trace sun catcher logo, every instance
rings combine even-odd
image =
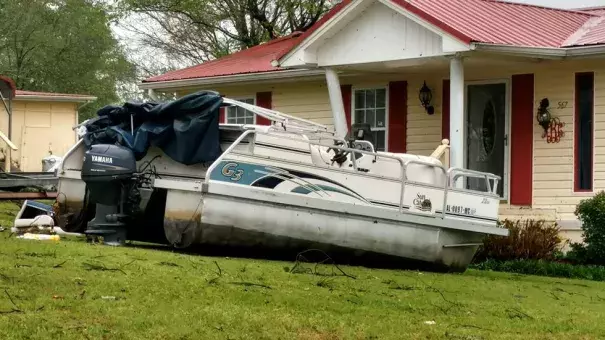
[[[432,210],[432,205],[431,200],[424,195],[422,194],[418,193],[416,198],[414,199],[413,203],[416,209],[417,209],[424,212],[428,212]]]

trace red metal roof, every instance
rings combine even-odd
[[[298,44],[301,38],[301,33],[297,33],[240,51],[222,58],[191,67],[171,72],[144,80],[147,82],[152,82],[212,77],[219,76],[276,71],[283,70],[280,68],[272,66],[272,61],[284,51],[288,51]]]
[[[11,78],[4,76],[0,75],[0,80],[8,85],[12,89],[14,97],[19,97],[23,98],[30,97],[48,97],[49,99],[66,98],[70,98],[86,100],[97,99],[94,97],[89,95],[75,94],[54,93],[17,90],[14,82]]]
[[[599,7],[595,7],[578,9],[579,11],[586,12],[598,15],[603,16],[605,15],[605,6],[601,6]]]
[[[557,48],[596,44],[605,44],[605,19],[601,21],[605,8],[595,8],[584,10],[566,10],[494,0],[389,0],[466,43],[472,42],[512,46]],[[301,35],[297,34],[279,39],[212,61],[188,68],[171,72],[144,80],[146,82],[155,82],[265,72],[282,70],[271,65],[272,60],[279,60],[305,39],[355,0],[342,0],[308,30]]]
[[[567,47],[581,46],[602,44],[605,43],[605,12],[603,16],[597,17],[591,19],[581,28],[565,42],[564,46]]]
[[[47,97],[55,97],[53,98],[62,97],[69,97],[78,98],[78,97],[85,98],[89,98],[94,96],[79,94],[70,94],[58,93],[42,92],[28,91],[20,90],[16,90],[16,96],[26,96]]]
[[[581,10],[600,17],[590,19],[581,29],[568,40],[566,46],[577,46],[603,44],[605,43],[605,7],[596,7],[583,9]]]
[[[516,46],[547,47],[560,47],[568,38],[585,24],[594,15],[584,12],[556,9],[530,5],[491,0],[391,0],[399,4],[408,3],[438,20],[447,24],[455,30],[469,37],[475,42]]]

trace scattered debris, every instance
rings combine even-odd
[[[53,266],[53,268],[60,268],[69,260],[66,260],[62,262]]]
[[[49,257],[56,258],[56,250],[53,252],[42,253],[34,252],[26,252],[22,254],[29,257],[38,257],[36,258]]]
[[[63,298],[63,297],[59,295],[53,295],[52,298],[56,300],[64,299]]]
[[[0,227],[0,232],[3,232],[7,230],[8,229],[4,227]]]
[[[7,296],[13,306],[12,310],[8,311],[0,311],[0,314],[20,313],[23,313],[23,311],[17,306],[12,297],[8,292],[6,289],[4,291],[6,296]]]
[[[311,249],[302,252],[297,255],[295,265],[288,271],[291,273],[304,273],[316,275],[326,275],[318,273],[318,267],[323,264],[328,265],[332,264],[332,272],[330,276],[339,276],[338,271],[343,276],[353,279],[356,279],[356,277],[347,273],[338,266],[335,262],[328,254],[321,250],[317,249]],[[323,260],[314,262],[309,261],[304,255],[313,254],[313,253],[320,254],[323,258]],[[308,268],[304,268],[303,263],[315,263],[314,269]]]
[[[59,240],[60,236],[72,236],[85,237],[85,234],[75,233],[69,233],[54,225],[54,212],[52,206],[37,201],[25,200],[20,210],[17,214],[15,218],[13,227],[11,228],[11,232],[19,236],[24,236],[28,234],[43,235],[38,238],[33,238],[30,236],[20,238],[37,239],[53,239]]]
[[[514,319],[514,318],[523,319],[531,319],[533,320],[534,318],[528,314],[516,308],[510,308],[506,310],[508,313],[509,318]]]
[[[434,321],[425,321],[424,324],[429,325],[434,325],[437,323]]]
[[[218,263],[215,260],[214,263],[218,269],[217,275],[220,277],[221,275],[222,277],[222,270]]]
[[[169,262],[165,262],[163,261],[159,263],[159,265],[173,267],[179,267],[181,266],[175,263]]]
[[[271,287],[267,285],[254,283],[246,282],[229,282],[229,284],[237,285],[241,285],[247,287],[259,287],[267,289],[272,289]]]
[[[57,235],[37,234],[30,233],[24,233],[26,234],[17,236],[17,238],[33,240],[46,240],[59,241],[61,236]]]
[[[125,267],[131,264],[137,260],[134,260],[126,264],[120,266],[116,268],[112,268],[108,267],[101,263],[102,264],[88,263],[84,263],[82,264],[86,270],[108,271],[119,271],[123,273],[123,274],[127,274],[126,273],[123,269]]]
[[[104,300],[110,300],[114,301],[118,299],[114,296],[102,296],[101,298]]]
[[[27,312],[26,311],[19,307],[16,303],[13,298],[9,293],[7,289],[4,289],[4,292],[7,297],[13,306],[11,310],[5,311],[0,311],[0,314],[23,313]],[[45,306],[43,306],[36,308],[34,306],[33,312],[37,312],[43,310]]]

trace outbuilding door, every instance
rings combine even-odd
[[[495,82],[491,83],[469,83],[466,87],[466,143],[465,147],[466,167],[473,170],[492,173],[503,178],[498,185],[498,192],[502,198],[506,198],[508,190],[508,164],[507,160],[508,152],[508,87],[506,82]],[[469,179],[466,184],[467,188],[481,191],[485,191],[487,186],[484,179]]]

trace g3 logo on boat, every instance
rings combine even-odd
[[[233,181],[240,181],[244,173],[244,171],[240,169],[237,169],[238,165],[237,163],[228,163],[223,166],[222,171],[222,175],[226,177],[228,177]]]

